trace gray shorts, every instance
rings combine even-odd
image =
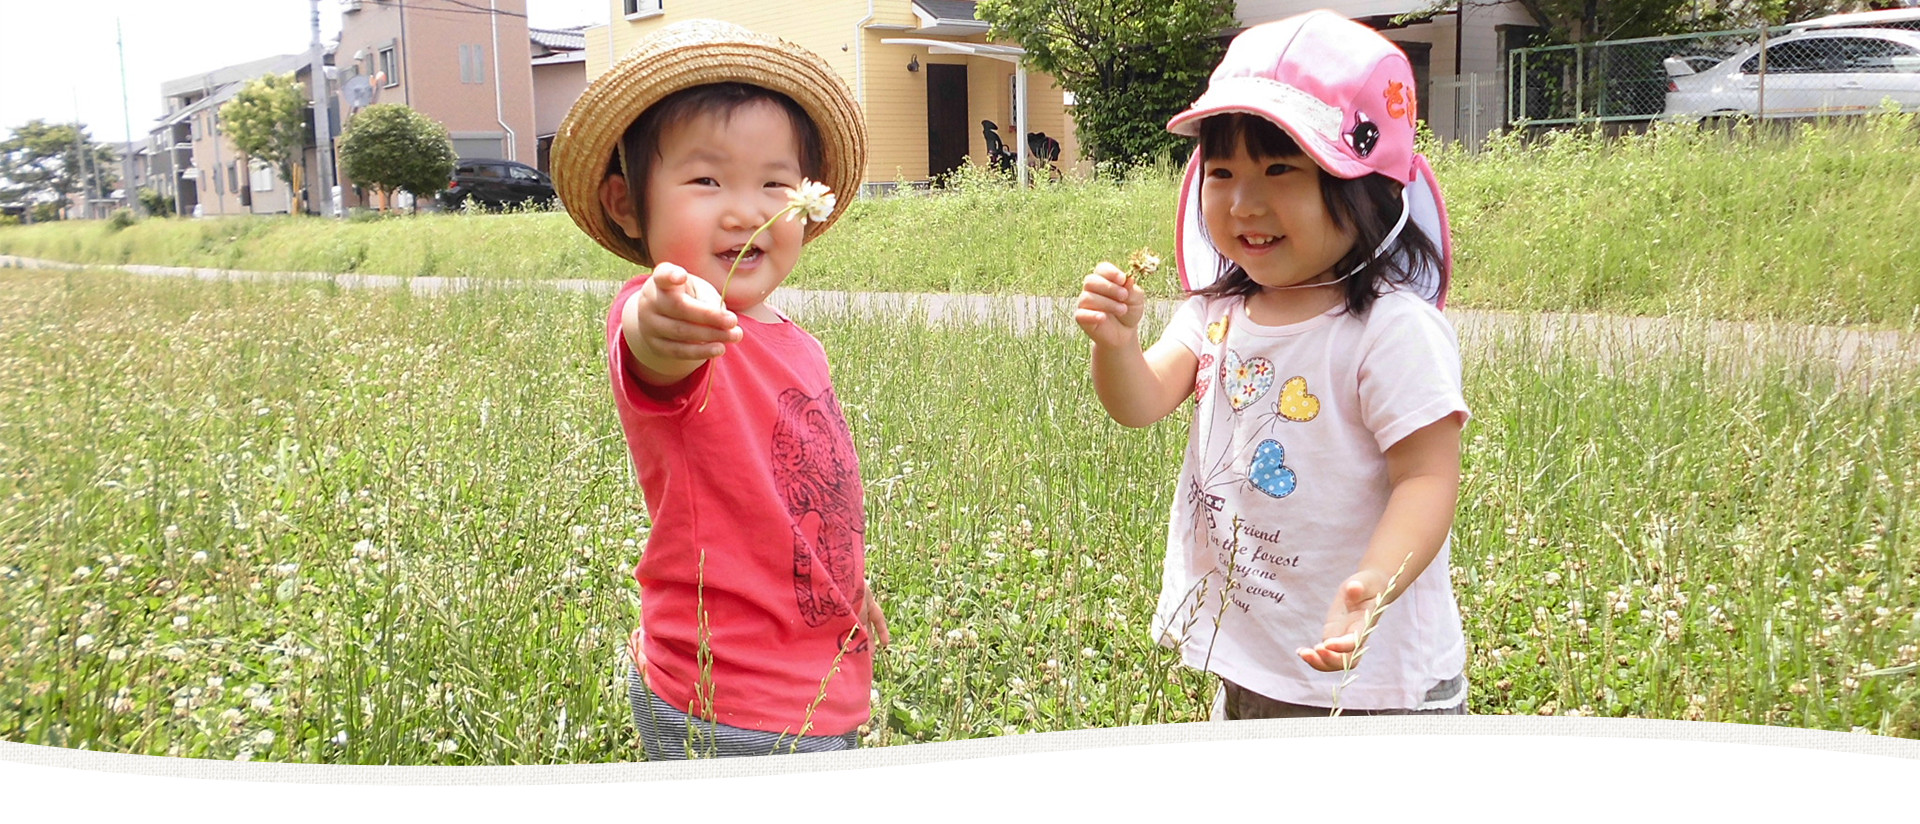
[[[858,731],[834,736],[798,736],[740,728],[699,719],[677,709],[650,691],[638,671],[629,671],[629,695],[634,725],[640,736],[646,760],[655,761],[703,758],[761,756],[775,754],[829,752],[855,749],[858,745]]]
[[[1332,707],[1293,704],[1263,696],[1222,678],[1222,691],[1224,695],[1224,714],[1220,716],[1227,720],[1281,718],[1328,717],[1331,713]],[[1342,709],[1340,714],[1355,716],[1390,715],[1468,715],[1464,693],[1468,684],[1463,674],[1438,684],[1427,693],[1422,708],[1368,710]]]

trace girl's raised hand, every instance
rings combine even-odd
[[[741,334],[736,316],[726,308],[716,287],[673,264],[661,262],[629,305],[629,317],[623,320],[623,331],[660,359],[699,362],[716,357],[724,352],[724,343],[739,341]],[[643,361],[650,360],[637,351]]]
[[[1144,290],[1111,263],[1102,261],[1086,276],[1074,313],[1075,320],[1097,346],[1129,346],[1138,349],[1138,326],[1143,315],[1146,298]]]
[[[662,262],[622,309],[621,333],[640,370],[639,378],[647,383],[660,386],[671,385],[691,374],[702,363],[725,352],[725,344],[739,341],[743,335],[736,316],[726,308],[717,288],[674,264]]]

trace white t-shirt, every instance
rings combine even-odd
[[[1340,584],[1355,572],[1390,495],[1385,450],[1408,434],[1452,414],[1467,420],[1456,335],[1439,310],[1409,291],[1382,295],[1364,316],[1347,315],[1343,306],[1306,321],[1273,328],[1252,323],[1240,298],[1191,298],[1178,309],[1163,336],[1186,346],[1199,358],[1194,419],[1171,513],[1162,592],[1152,629],[1157,642],[1181,646],[1184,663],[1209,670],[1260,695],[1295,704],[1330,706],[1335,688],[1348,674],[1313,671],[1295,652],[1321,640],[1327,612]],[[1339,705],[1349,709],[1420,708],[1429,689],[1464,672],[1464,638],[1450,583],[1447,545],[1434,561],[1382,615],[1352,682],[1340,691]],[[1224,609],[1219,598],[1230,579],[1234,590]]]

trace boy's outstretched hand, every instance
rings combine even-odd
[[[1323,640],[1313,647],[1302,647],[1296,651],[1304,661],[1318,671],[1334,672],[1349,668],[1348,661],[1350,654],[1356,666],[1363,650],[1357,652],[1356,648],[1371,619],[1377,621],[1378,615],[1374,613],[1376,599],[1387,587],[1389,579],[1376,571],[1364,570],[1345,580],[1330,608],[1323,631]]]
[[[717,288],[674,264],[662,262],[622,309],[622,336],[642,370],[641,379],[648,383],[662,386],[679,382],[705,362],[724,353],[726,344],[739,341],[743,336],[736,316],[726,308]]]
[[[1146,292],[1111,263],[1102,261],[1086,276],[1074,313],[1074,320],[1097,345],[1138,347],[1138,327],[1144,312]]]

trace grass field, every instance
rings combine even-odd
[[[203,283],[105,273],[1,270],[0,284],[0,738],[139,754],[365,763],[523,763],[634,760],[618,650],[636,618],[631,572],[647,527],[608,398],[600,334],[605,298],[512,287],[439,297],[302,285]],[[1920,362],[1884,363],[1869,386],[1816,360],[1755,360],[1690,324],[1653,356],[1564,335],[1542,356],[1542,330],[1526,326],[1463,340],[1471,406],[1453,571],[1471,646],[1472,711],[1733,721],[1920,737],[1920,550],[1911,537],[1920,465]],[[875,745],[1203,718],[1214,687],[1145,638],[1185,426],[1181,415],[1138,432],[1110,423],[1091,398],[1083,337],[1063,324],[1010,341],[992,328],[822,314],[800,318],[826,343],[866,477],[870,561],[896,643],[877,658]]]
[[[1678,125],[1615,141],[1571,131],[1532,144],[1502,139],[1477,156],[1435,147],[1433,160],[1450,208],[1459,256],[1455,305],[1472,308],[1777,320],[1805,323],[1920,327],[1920,266],[1920,236],[1900,227],[1920,205],[1920,164],[1913,115],[1885,115],[1777,130],[1742,127],[1723,132]],[[804,257],[790,284],[805,289],[1070,295],[1092,263],[1146,245],[1171,249],[1176,185],[1169,173],[1147,172],[1124,183],[1078,183],[1023,192],[974,179],[942,197],[862,198]],[[86,263],[148,263],[236,268],[533,279],[578,278],[625,279],[633,268],[596,247],[562,214],[434,215],[363,223],[277,218],[147,221],[115,233],[100,221],[0,229],[0,252]],[[1172,295],[1170,271],[1152,287]]]

